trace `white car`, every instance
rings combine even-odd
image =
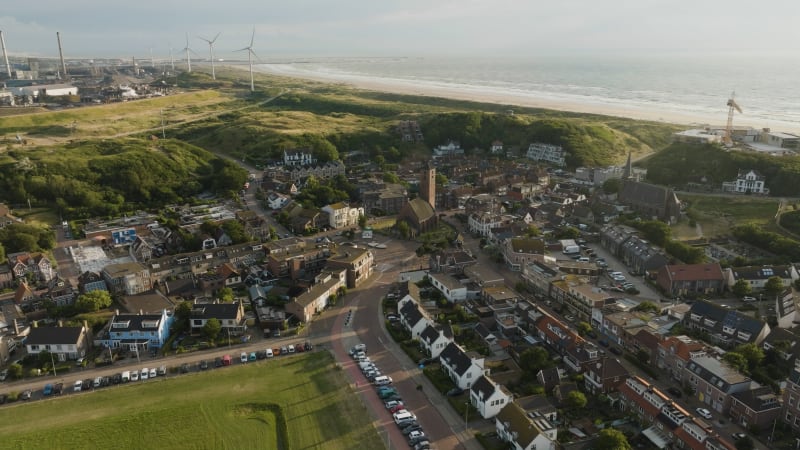
[[[697,414],[706,419],[712,419],[712,416],[710,411],[704,408],[696,408],[696,410]]]
[[[744,296],[742,299],[743,302],[754,302],[758,300],[754,297],[750,296]]]
[[[386,402],[385,405],[386,409],[390,409],[396,406],[404,405],[402,401],[395,400],[391,400],[393,401]]]
[[[140,376],[140,380],[147,380],[149,376],[149,369],[147,368],[143,368],[141,371]]]
[[[73,390],[75,391],[73,392],[80,392],[82,389],[82,381],[80,380],[76,381],[75,381]]]

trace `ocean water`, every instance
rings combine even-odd
[[[341,80],[366,78],[395,83],[492,93],[582,104],[592,104],[611,108],[624,107],[681,116],[708,118],[708,123],[723,125],[727,117],[727,101],[733,90],[744,113],[734,121],[794,130],[800,129],[800,59],[783,56],[699,55],[668,54],[627,56],[610,55],[568,56],[546,56],[523,58],[436,58],[426,57],[382,58],[378,57],[298,59],[267,64],[262,67],[265,71],[288,75],[325,77]]]

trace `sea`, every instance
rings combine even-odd
[[[605,106],[612,110],[620,108],[649,111],[657,115],[702,118],[715,125],[724,125],[728,112],[727,102],[735,90],[735,101],[742,107],[743,114],[736,113],[735,121],[772,127],[776,131],[783,129],[800,131],[800,59],[787,55],[771,54],[703,53],[687,54],[678,53],[656,54],[632,55],[604,54],[516,57],[349,57],[297,58],[261,65],[263,71],[290,76],[328,78],[341,81],[367,79],[385,82],[471,92],[487,92],[510,97],[543,99],[548,101]]]

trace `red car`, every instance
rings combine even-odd
[[[302,344],[298,344],[294,346],[296,347],[295,348],[296,352],[303,352],[305,351],[303,346]]]
[[[401,404],[402,405],[397,405],[393,407],[388,411],[393,414],[398,412],[401,411],[405,410],[405,406]]]

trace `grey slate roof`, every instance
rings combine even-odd
[[[401,308],[399,312],[409,326],[413,327],[415,325],[421,320],[425,319],[424,318],[421,312],[417,303],[413,301],[407,301]]]
[[[755,412],[760,412],[782,407],[778,400],[771,387],[765,386],[757,387],[757,388],[734,393],[732,396],[739,401]]]
[[[489,380],[486,376],[482,376],[477,379],[471,388],[472,392],[476,393],[480,399],[487,399],[491,397],[494,393],[496,389],[496,385]]]
[[[451,341],[445,348],[440,355],[440,362],[446,362],[448,366],[452,367],[455,373],[462,376],[471,367],[472,363],[471,359],[458,345]]]
[[[425,341],[429,345],[436,341],[440,337],[440,333],[433,325],[429,324],[420,334],[421,340]]]
[[[221,303],[217,304],[197,304],[192,307],[190,318],[195,319],[208,319],[212,318],[223,319],[236,319],[238,314],[239,307],[239,303]]]
[[[773,276],[777,276],[783,279],[790,279],[791,275],[790,270],[792,266],[784,265],[778,266],[749,266],[733,268],[732,270],[736,280],[742,279],[749,280],[766,280]]]
[[[76,344],[84,327],[38,327],[31,329],[29,334],[25,341],[25,345],[56,345],[60,344],[65,345]]]
[[[722,332],[723,325],[734,328],[738,331],[742,331],[750,333],[754,338],[759,335],[766,324],[759,320],[744,314],[736,310],[726,308],[704,301],[700,300],[694,302],[690,309],[690,314],[696,314],[716,322],[712,329],[716,332]]]

